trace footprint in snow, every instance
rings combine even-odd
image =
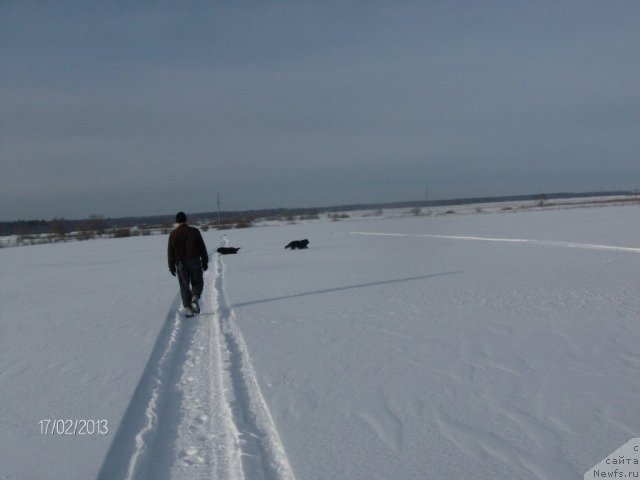
[[[204,463],[204,459],[199,455],[200,452],[198,448],[191,446],[193,447],[188,447],[184,449],[180,452],[180,459],[184,462],[188,464],[200,464]]]

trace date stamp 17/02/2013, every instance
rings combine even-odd
[[[105,419],[41,419],[39,423],[41,435],[61,436],[66,435],[91,436],[101,436],[108,435],[110,432],[108,421]]]

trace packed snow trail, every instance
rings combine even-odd
[[[410,237],[421,237],[460,240],[480,241],[489,242],[516,243],[543,246],[549,246],[595,250],[635,253],[640,253],[640,247],[629,247],[605,245],[590,244],[571,242],[525,239],[509,238],[496,238],[472,236],[463,236],[427,234],[389,233],[367,232],[350,232],[356,235],[381,236]]]
[[[205,274],[205,289],[201,302],[201,314],[194,318],[185,318],[179,308],[179,298],[174,302],[153,350],[147,365],[100,471],[98,479],[154,480],[163,479],[294,480],[293,474],[273,421],[259,388],[247,349],[224,292],[224,265],[217,255],[210,271]]]

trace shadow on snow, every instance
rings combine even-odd
[[[370,287],[405,282],[414,281],[462,273],[462,271],[451,271],[427,275],[388,280],[352,285],[331,288],[308,292],[299,293],[290,295],[257,300],[234,304],[230,305],[232,309],[247,306],[277,301],[294,298],[315,295],[338,292],[352,289]]]

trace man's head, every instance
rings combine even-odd
[[[183,212],[178,212],[176,215],[175,220],[176,218],[176,223],[182,224],[187,222],[187,217],[185,213]]]

